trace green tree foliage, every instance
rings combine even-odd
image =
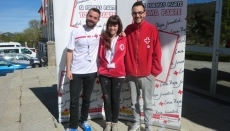
[[[29,47],[37,47],[38,39],[40,38],[41,34],[40,21],[38,20],[31,20],[27,23],[29,24],[29,28],[26,28],[23,32],[17,33],[6,32],[4,33],[0,33],[0,41],[4,42],[15,41],[13,42],[18,42],[25,46],[25,44],[26,42]]]
[[[32,20],[30,21],[29,22],[29,28],[25,29],[24,32],[25,38],[26,38],[28,42],[28,46],[31,47],[37,47],[38,39],[39,39],[41,35],[40,22],[41,21],[36,20]]]
[[[14,35],[13,34],[9,32],[5,32],[5,33],[0,34],[0,37],[1,41],[13,41],[14,37]]]
[[[213,42],[214,29],[215,17],[216,2],[211,2],[209,3],[204,3],[194,4],[188,5],[187,20],[187,44],[191,44],[208,46],[212,46]],[[230,39],[230,0],[223,0],[222,15],[221,33],[220,44],[221,46],[225,46],[226,40]]]
[[[187,26],[187,38],[188,44],[200,44],[208,46],[212,44],[214,29],[215,10],[215,2],[211,2],[209,3],[197,4],[193,4],[188,6],[188,12],[187,19],[188,17]]]
[[[25,45],[25,41],[27,41],[25,37],[24,33],[14,33],[14,40],[13,41],[21,43],[24,47]]]
[[[222,14],[222,21],[221,30],[222,28],[221,35],[221,39],[224,40],[229,40],[230,38],[230,0],[224,0],[223,3],[224,7],[223,5]]]

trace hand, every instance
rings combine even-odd
[[[124,37],[126,36],[126,35],[124,31],[123,31],[119,34]]]
[[[67,71],[66,73],[66,77],[70,80],[72,80],[73,79],[71,71]]]

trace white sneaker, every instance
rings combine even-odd
[[[118,128],[117,123],[112,123],[112,131],[118,131]]]
[[[105,131],[111,131],[111,122],[106,122],[106,126],[104,130]]]

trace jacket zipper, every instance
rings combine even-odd
[[[140,32],[140,27],[138,26],[137,36],[137,40],[136,51],[136,76],[137,78],[138,70],[138,51],[139,45],[138,47],[139,41],[140,34],[139,36]]]

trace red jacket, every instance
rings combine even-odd
[[[162,57],[161,51],[161,47],[158,30],[155,26],[145,21],[144,21],[139,25],[138,25],[134,23],[127,26],[125,30],[127,42],[127,51],[125,59],[126,71],[127,75],[136,76],[147,76],[151,74],[154,76],[156,76],[161,73],[162,69],[161,62],[161,55]]]
[[[121,36],[118,37],[115,47],[115,51],[113,59],[112,59],[111,63],[115,63],[115,68],[107,68],[108,61],[107,60],[105,56],[106,56],[106,52],[105,43],[102,37],[100,40],[99,51],[99,66],[98,73],[101,75],[109,76],[114,77],[121,77],[126,75],[124,62],[124,58],[126,53],[126,38]]]

